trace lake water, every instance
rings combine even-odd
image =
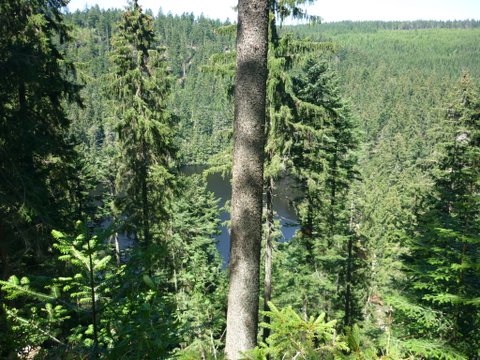
[[[285,178],[277,182],[275,186],[273,202],[273,207],[281,224],[281,229],[283,236],[282,241],[286,241],[292,238],[298,228],[297,217],[291,202],[300,195],[299,191],[293,186],[292,180]],[[226,201],[231,199],[231,187],[230,178],[225,179],[219,174],[212,174],[207,177],[207,189],[215,194],[216,198],[220,198],[219,208],[223,208]],[[230,235],[226,226],[221,225],[221,232],[217,237],[218,242],[217,247],[224,260],[225,264],[228,263],[230,246]],[[188,175],[201,173],[205,170],[205,166],[190,165],[182,168],[181,170],[184,174]],[[221,211],[220,216],[222,223],[230,218],[228,212]]]

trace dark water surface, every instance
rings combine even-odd
[[[292,238],[298,228],[297,219],[294,209],[290,202],[300,195],[299,191],[293,186],[292,181],[287,178],[281,180],[276,183],[276,187],[274,192],[273,207],[281,224],[281,229],[283,236],[282,241],[286,241]],[[220,198],[219,208],[223,208],[226,201],[231,199],[231,178],[225,179],[219,174],[212,174],[207,176],[207,189],[215,194],[216,198]],[[226,226],[223,223],[220,229],[221,233],[217,236],[218,242],[217,247],[225,262],[228,263],[230,246],[230,235]],[[185,175],[200,174],[207,168],[205,166],[195,165],[183,166],[181,170]],[[222,210],[220,216],[222,223],[230,219],[230,214]]]

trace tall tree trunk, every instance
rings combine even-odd
[[[352,300],[352,292],[351,285],[352,287],[353,255],[353,236],[354,235],[350,234],[347,245],[347,249],[348,253],[347,258],[346,281],[345,304],[345,311],[344,322],[346,326],[352,326],[352,306],[351,308]]]
[[[142,135],[142,159],[143,163],[141,164],[142,180],[141,186],[142,206],[142,220],[144,243],[146,245],[150,245],[151,240],[150,229],[150,217],[148,200],[149,196],[148,191],[148,175],[147,146]]]
[[[272,269],[273,247],[274,216],[273,203],[273,194],[274,182],[271,176],[267,178],[266,191],[267,232],[265,246],[265,261],[264,296],[264,304],[263,311],[269,311],[270,309],[268,304],[271,300],[272,292]],[[263,340],[265,343],[270,334],[270,328],[264,328],[263,333]],[[270,319],[268,316],[264,316],[263,320],[266,324],[270,324]]]
[[[237,68],[235,90],[235,107],[232,198],[231,244],[230,255],[230,285],[228,297],[227,330],[225,351],[227,359],[236,360],[241,358],[241,353],[255,347],[258,324],[259,271],[262,224],[262,209],[265,111],[266,103],[268,13],[268,0],[239,0],[238,7],[237,46]]]
[[[330,208],[328,218],[328,230],[329,232],[328,237],[329,247],[333,246],[333,236],[335,232],[336,222],[336,210],[335,208],[337,204],[337,193],[338,171],[338,151],[335,147],[332,163],[331,161],[331,169],[332,173],[331,174],[330,204]]]
[[[346,278],[345,306],[344,326],[353,326],[353,311],[352,306],[353,302],[352,295],[353,264],[354,263],[353,252],[354,230],[354,204],[352,200],[350,212],[349,230],[349,234],[347,246]]]
[[[120,266],[121,264],[121,251],[120,247],[119,236],[117,231],[115,231],[114,236],[115,255],[116,259],[117,266]]]

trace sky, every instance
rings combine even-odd
[[[307,13],[319,16],[326,22],[346,20],[416,20],[420,19],[427,20],[451,20],[480,19],[480,0],[317,0],[314,5],[307,7]],[[224,20],[228,19],[236,21],[236,14],[233,8],[237,4],[237,0],[138,0],[144,9],[152,9],[154,14],[158,13],[160,7],[165,14],[170,12],[174,14],[193,13],[197,16],[203,13],[206,17]],[[127,5],[127,0],[71,0],[68,9],[73,11],[97,4],[103,8],[122,8]]]

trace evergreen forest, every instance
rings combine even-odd
[[[66,0],[1,0],[0,5],[0,359],[131,359],[234,360],[225,355],[230,258],[218,250],[218,237],[223,224],[219,213],[233,211],[230,199],[219,199],[208,187],[209,175],[218,174],[230,182],[233,158],[236,39],[237,24],[192,15],[154,14],[134,0],[126,8],[105,10],[96,6],[69,13]],[[480,20],[323,23],[301,9],[313,0],[268,0],[268,46],[264,137],[262,239],[258,291],[257,343],[237,359],[263,360],[336,359],[375,360],[480,360]],[[285,224],[273,205],[285,180],[290,184],[288,204],[296,214],[295,224]],[[293,238],[285,239],[282,227],[295,227]],[[184,169],[198,165],[205,171],[191,174]]]

